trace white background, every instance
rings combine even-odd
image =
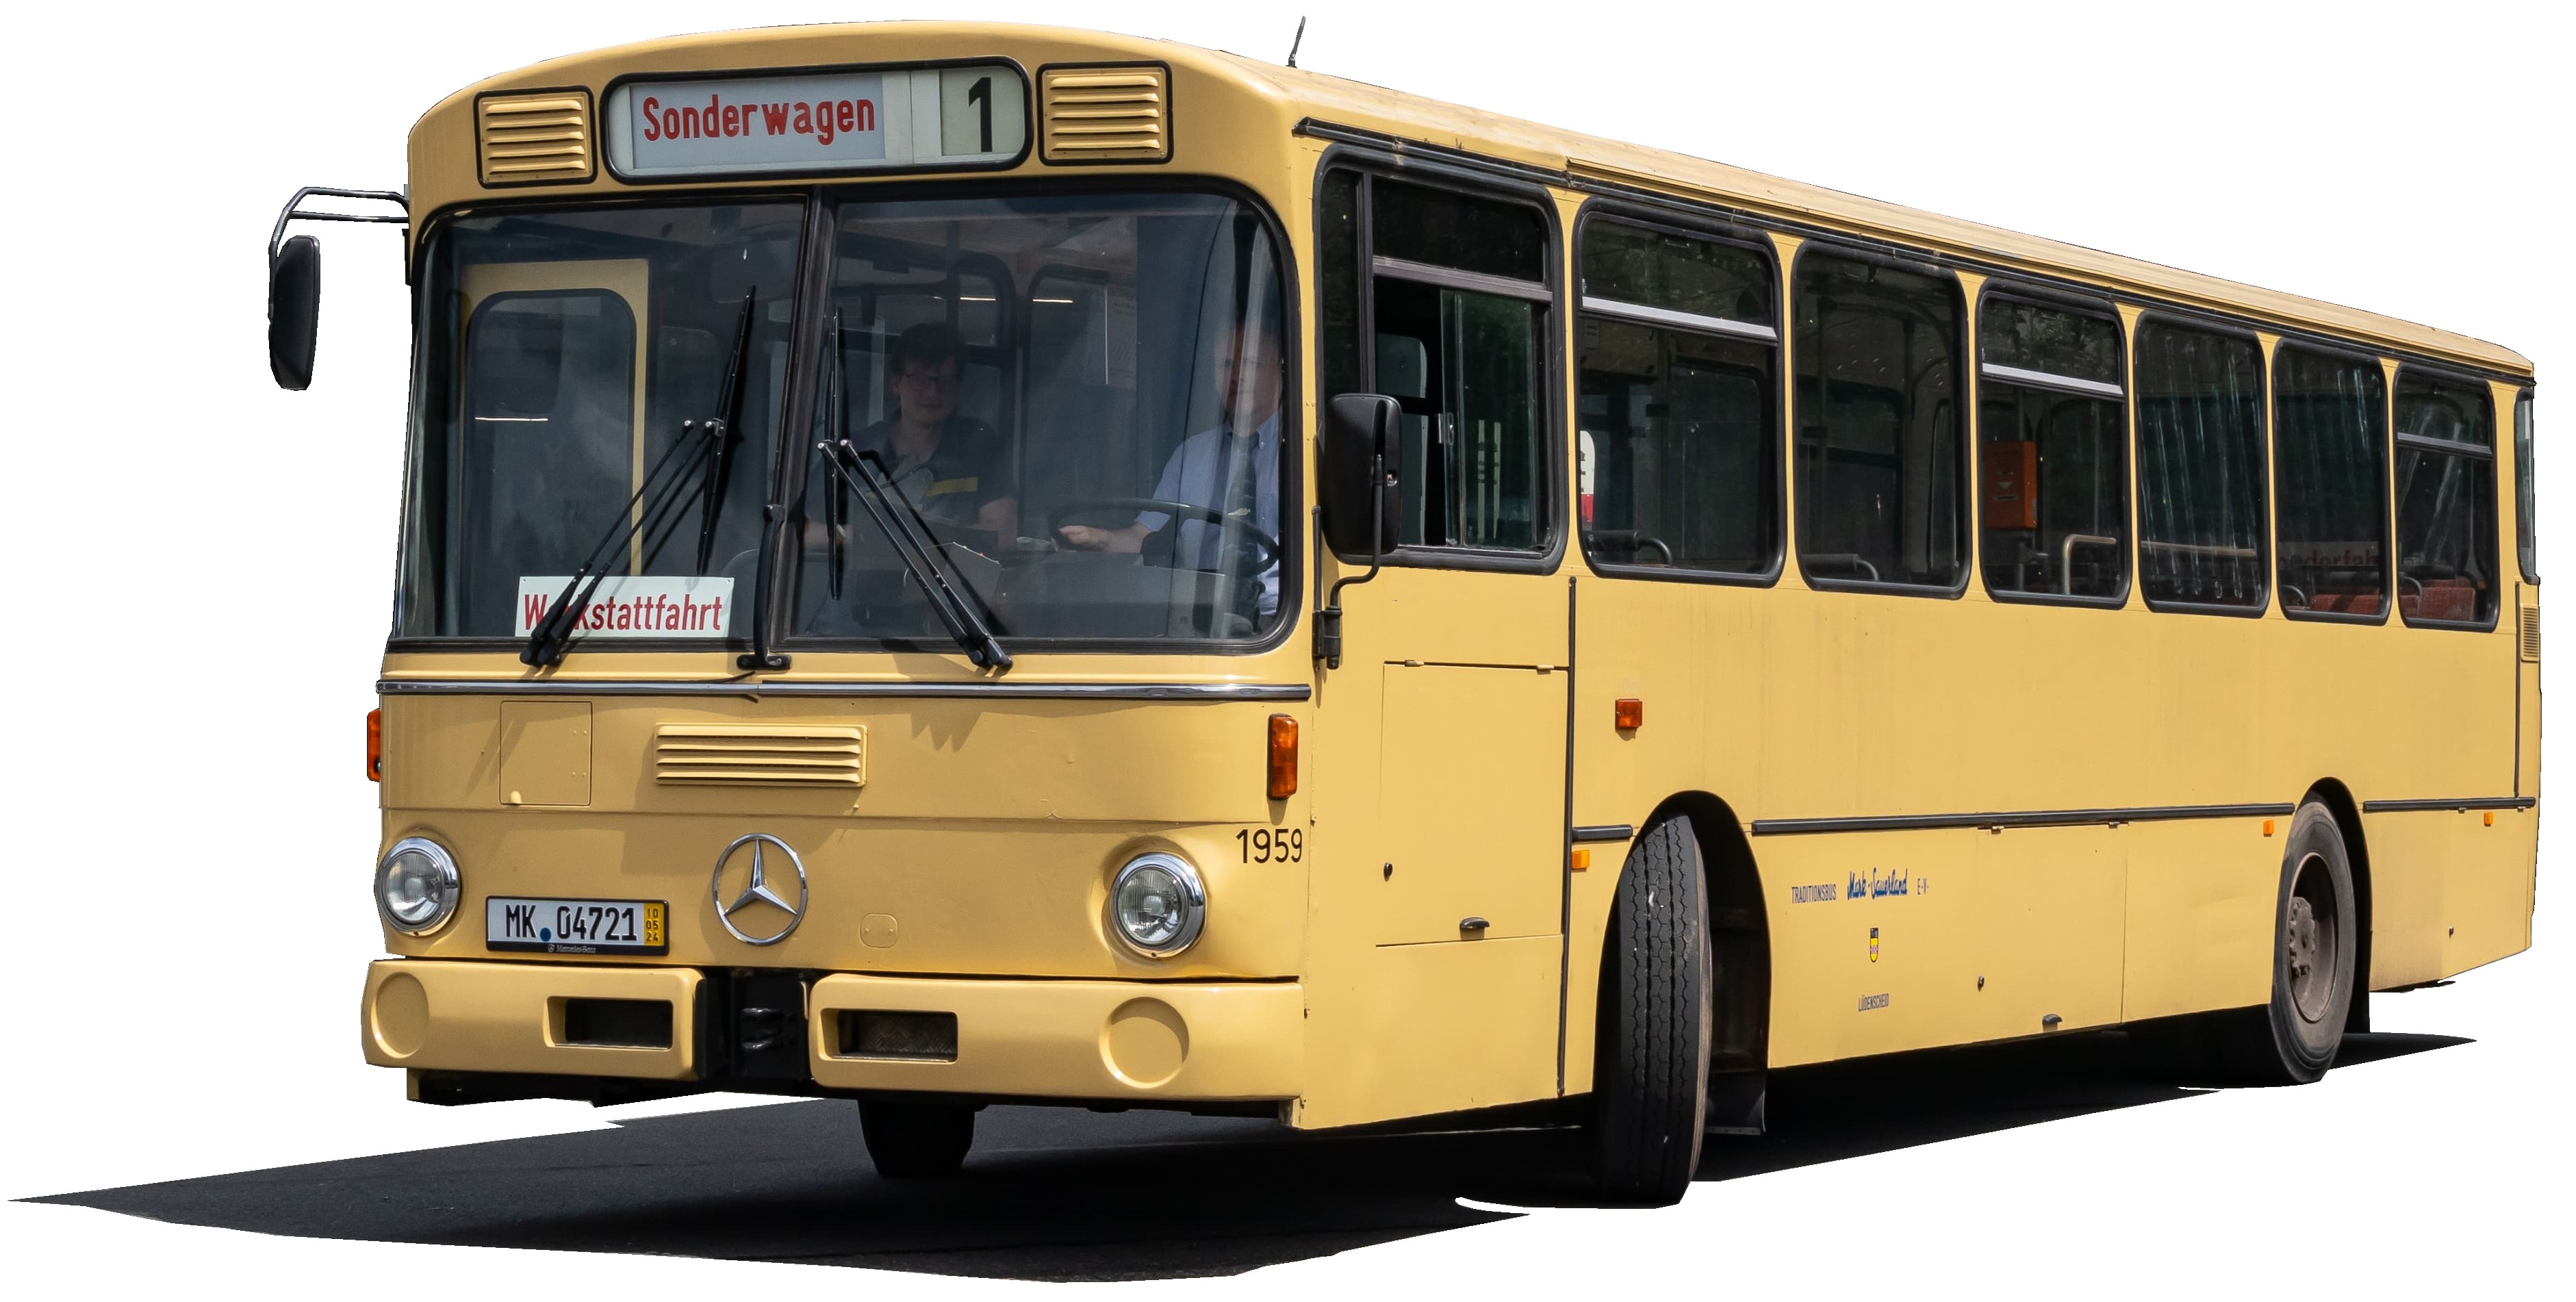
[[[367,891],[376,790],[361,779],[361,731],[388,613],[408,333],[395,236],[381,228],[321,227],[328,272],[317,382],[308,394],[274,390],[264,361],[263,241],[295,185],[400,186],[408,127],[438,97],[483,76],[564,52],[707,27],[909,15],[848,4],[331,5],[224,22],[206,11],[47,4],[14,17],[0,223],[5,484],[7,761],[0,920],[0,1196],[13,1198],[604,1124],[578,1104],[409,1107],[396,1075],[359,1064],[355,1009],[361,967],[379,943]],[[2438,5],[2042,4],[1311,5],[1304,66],[2423,321],[2517,347],[2548,377],[2576,373],[2567,302],[2568,41],[2549,9],[2455,1]],[[1825,1293],[2429,1293],[2475,1297],[2550,1284],[2567,1210],[2565,815],[2547,825],[2534,951],[2440,989],[2379,1000],[2379,1024],[2477,1042],[2339,1072],[2314,1089],[2241,1092],[2125,1110],[1713,1185],[1664,1212],[1551,1212],[1165,1292],[1425,1287],[1558,1292],[1614,1285]],[[584,1296],[998,1292],[1013,1285],[809,1268],[282,1239],[0,1203],[0,1289],[24,1296],[224,1290],[351,1297],[424,1270],[451,1284],[584,1289]],[[1062,19],[1281,58],[1297,18],[1286,6],[985,3],[976,16]],[[2543,506],[2543,573],[2564,575],[2570,526]],[[2576,457],[2542,453],[2553,488],[2576,486]],[[2558,605],[2548,645],[2576,647],[2570,604]]]

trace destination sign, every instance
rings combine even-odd
[[[982,63],[925,69],[847,69],[779,76],[637,81],[618,86],[608,97],[605,118],[608,157],[613,173],[628,180],[755,173],[810,173],[955,167],[1009,162],[1022,154],[1028,138],[1027,98],[1022,74],[1012,64]]]

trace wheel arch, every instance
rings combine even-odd
[[[2314,782],[2302,798],[2301,804],[2313,802],[2323,805],[2335,821],[2347,853],[2359,926],[2354,929],[2358,941],[2355,956],[2356,985],[2345,1029],[2349,1033],[2369,1031],[2368,1007],[2374,923],[2371,863],[2358,803],[2343,781],[2329,777]]]

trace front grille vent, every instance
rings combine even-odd
[[[659,782],[684,785],[755,785],[805,787],[860,787],[865,783],[865,731],[860,726],[716,725],[662,724],[656,733],[655,772]]]
[[[2520,609],[2519,632],[2520,657],[2524,662],[2538,663],[2540,659],[2541,633],[2540,609],[2536,607],[2525,607]]]
[[[1043,69],[1041,75],[1042,156],[1048,164],[1163,162],[1171,157],[1168,71],[1158,66],[1074,66]]]
[[[592,176],[592,117],[587,89],[486,96],[477,107],[478,151],[482,182],[487,186],[586,181]]]

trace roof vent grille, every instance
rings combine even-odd
[[[587,89],[577,89],[485,96],[477,102],[478,155],[482,182],[486,187],[588,181],[593,174],[591,100]]]
[[[1160,65],[1055,66],[1041,70],[1042,157],[1047,164],[1120,163],[1161,163],[1171,158],[1168,69]]]

